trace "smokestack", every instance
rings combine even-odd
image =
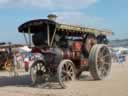
[[[49,20],[56,21],[57,16],[54,14],[50,14],[47,16]]]

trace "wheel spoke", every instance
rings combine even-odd
[[[71,65],[70,68],[68,71],[73,72],[73,67]]]
[[[112,63],[110,62],[104,62],[104,65],[110,65]]]
[[[35,65],[33,68],[36,70],[38,70],[37,66]]]
[[[101,54],[99,56],[100,58],[103,57],[103,53],[102,52],[98,53]]]
[[[40,64],[38,62],[37,67],[37,69],[40,70]]]
[[[100,69],[101,65],[102,64],[98,64],[97,66],[99,70]]]
[[[106,48],[104,46],[101,52],[104,56],[104,52],[106,51]]]
[[[98,53],[99,55],[97,56],[102,57],[104,52],[104,48],[102,48],[102,50]]]
[[[100,69],[100,76],[102,76],[102,77],[107,75],[107,74],[109,67],[107,64],[103,64],[101,68]],[[107,66],[106,67],[106,65],[107,65]]]
[[[64,66],[61,68],[65,68],[63,69],[67,70],[67,67],[65,63]]]
[[[61,76],[62,80],[62,81],[66,81],[68,76],[67,75],[66,73],[65,75],[63,74],[62,78]]]
[[[110,52],[109,54],[108,50],[106,50],[106,47],[103,47],[101,52],[99,52],[103,54],[101,56],[102,58],[106,57],[106,54],[108,58],[110,56]]]
[[[72,79],[73,74],[71,73],[69,75],[68,73],[68,77],[70,78],[71,81]]]
[[[40,70],[44,71],[45,69],[43,65]]]
[[[110,54],[107,54],[102,57],[100,58],[104,58],[103,59],[107,57],[110,57]]]
[[[66,65],[66,71],[68,71],[70,66],[68,62]]]
[[[68,74],[68,81],[71,80],[72,80],[72,76]]]
[[[103,66],[100,70],[100,76],[103,77],[104,75],[104,70]]]
[[[105,65],[102,71],[103,76],[106,76],[107,74],[107,69],[105,67]]]
[[[40,71],[42,67],[42,63],[40,63]]]
[[[62,70],[63,75],[64,74],[66,74],[68,73],[64,70]]]
[[[98,71],[102,71],[102,66],[100,65],[98,69],[100,70]]]
[[[71,66],[68,66],[68,71],[72,70],[71,69]]]
[[[104,64],[105,69],[108,70],[110,66],[110,64],[108,65],[109,64]]]

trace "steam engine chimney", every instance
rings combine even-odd
[[[50,14],[47,16],[49,20],[56,21],[57,16],[54,14]]]

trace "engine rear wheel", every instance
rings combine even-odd
[[[109,72],[110,74],[111,64],[111,54],[109,49],[106,45],[102,44],[97,44],[93,46],[90,52],[89,59],[89,69],[91,74],[95,81],[96,80],[101,80],[108,76]]]

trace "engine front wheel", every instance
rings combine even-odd
[[[62,88],[66,88],[68,86],[69,82],[74,80],[75,78],[75,69],[73,64],[72,61],[68,60],[65,60],[61,61],[61,62],[58,67],[57,73],[59,82]]]
[[[30,69],[30,75],[32,80],[32,84],[35,84],[33,85],[41,83],[46,79],[43,77],[45,72],[46,72],[46,70],[44,62],[39,60],[40,61],[35,61],[32,65]]]

